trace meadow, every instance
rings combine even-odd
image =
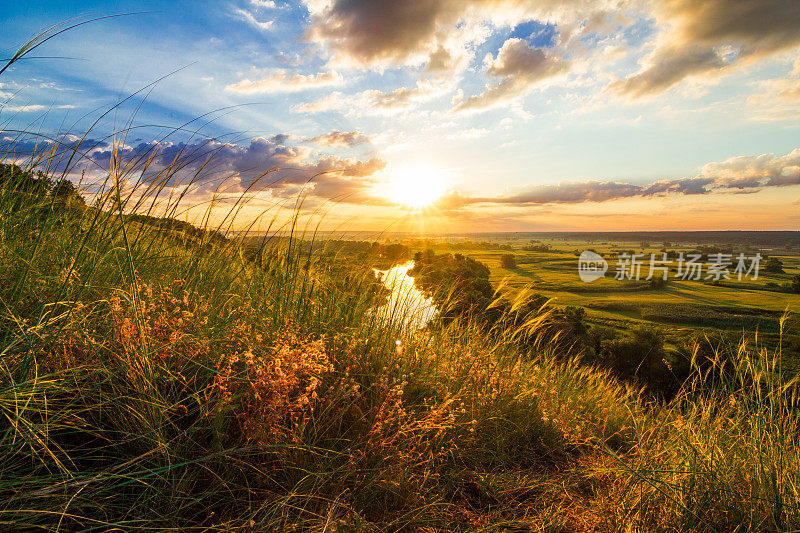
[[[553,310],[534,308],[522,317],[501,316],[490,329],[469,313],[425,330],[409,330],[374,313],[382,298],[371,269],[346,257],[313,251],[314,232],[292,231],[293,218],[259,241],[223,237],[220,224],[192,229],[167,217],[181,200],[158,202],[175,166],[154,170],[153,179],[139,181],[141,163],[120,161],[109,169],[101,190],[90,207],[53,177],[3,165],[0,195],[0,285],[2,348],[0,460],[0,525],[7,530],[138,530],[227,531],[276,530],[355,531],[697,531],[792,530],[800,527],[796,400],[794,382],[781,370],[783,352],[742,339],[718,353],[692,359],[694,373],[668,403],[652,399],[636,386],[559,350],[558,344],[520,342],[548,326]],[[566,265],[547,282],[567,283]],[[529,262],[519,271],[540,275]],[[492,277],[504,274],[492,264]]]
[[[550,298],[555,306],[584,306],[588,323],[626,329],[638,324],[653,324],[664,328],[669,336],[674,339],[711,328],[741,336],[743,332],[760,333],[762,340],[776,342],[780,335],[780,319],[786,310],[795,311],[800,305],[800,294],[778,289],[800,273],[800,242],[787,245],[765,245],[753,234],[726,243],[726,232],[706,232],[708,241],[702,244],[692,240],[697,237],[687,233],[683,234],[684,242],[672,240],[667,248],[660,242],[652,244],[632,241],[633,234],[618,234],[615,241],[536,234],[536,239],[512,235],[472,236],[468,238],[439,237],[423,244],[411,239],[397,239],[414,249],[431,246],[438,250],[460,253],[486,264],[490,269],[490,280],[496,286],[503,286],[514,292],[526,289]],[[764,255],[757,280],[747,275],[740,281],[734,273],[719,282],[684,280],[675,278],[678,252],[687,254],[703,246],[734,254],[745,253],[748,258],[757,253]],[[609,270],[604,277],[590,283],[581,282],[578,275],[578,255],[585,250],[593,250],[609,260]],[[621,251],[644,254],[640,280],[615,280],[616,254]],[[654,289],[647,280],[650,254],[660,255],[666,251],[672,261],[666,285]],[[783,273],[772,273],[763,269],[768,257],[775,257],[783,263]],[[796,335],[800,332],[795,319],[789,319],[786,334]],[[513,254],[515,265],[510,268],[502,266],[502,256]],[[790,355],[800,357],[800,344],[790,347]],[[670,239],[682,238],[680,232],[670,232]],[[524,248],[545,247],[550,249],[533,251]]]

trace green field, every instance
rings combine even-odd
[[[550,245],[551,251],[527,251],[522,248],[531,245],[530,239],[502,237],[474,244],[462,243],[453,247],[453,252],[463,254],[482,262],[490,268],[492,284],[516,291],[526,287],[537,293],[552,299],[552,304],[558,306],[580,306],[586,309],[588,322],[623,329],[642,323],[652,323],[664,328],[668,339],[675,339],[687,333],[711,328],[740,334],[744,331],[755,333],[768,342],[776,342],[780,331],[779,320],[785,311],[796,312],[800,307],[800,295],[769,289],[768,284],[787,284],[794,275],[800,274],[800,248],[775,248],[760,246],[756,243],[720,244],[715,248],[736,255],[743,252],[748,258],[758,252],[764,256],[757,280],[744,277],[740,282],[730,267],[731,279],[718,282],[675,279],[676,262],[671,263],[666,287],[654,289],[645,279],[648,275],[650,253],[660,255],[666,248],[670,260],[676,259],[679,252],[688,252],[697,248],[694,243],[671,242],[669,247],[658,246],[642,247],[640,243],[621,241],[602,241],[551,239],[538,239],[536,245]],[[578,275],[578,255],[588,248],[607,258],[610,267],[605,277],[589,283],[582,282]],[[617,262],[615,256],[617,251],[633,251],[644,254],[640,280],[615,280]],[[764,271],[765,257],[777,257],[783,264],[784,273],[769,273]],[[501,256],[511,253],[516,259],[516,268],[501,267]],[[790,335],[798,333],[797,319],[786,321]],[[440,249],[447,249],[449,243],[443,242],[436,245]],[[798,349],[797,345],[790,343],[790,352]],[[502,246],[506,249],[488,249],[493,245]],[[707,269],[704,264],[703,278]]]

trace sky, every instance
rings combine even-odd
[[[146,153],[154,155],[147,171],[157,173],[182,158],[180,169],[165,185],[184,194],[185,217],[196,217],[215,198],[224,210],[229,199],[246,193],[251,199],[236,221],[240,226],[295,207],[300,195],[303,212],[320,218],[325,229],[439,232],[613,230],[796,230],[800,224],[800,1],[789,0],[295,0],[87,2],[69,1],[0,3],[0,53],[9,58],[26,40],[54,25],[103,17],[55,36],[0,75],[0,150],[8,160],[52,145],[78,147],[86,160],[72,162],[69,176],[90,188],[92,177],[106,172],[113,154],[129,162]]]

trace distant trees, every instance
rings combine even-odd
[[[800,274],[796,274],[792,279],[789,285],[789,291],[796,294],[800,294]]]
[[[42,207],[52,205],[57,208],[70,207],[83,207],[86,203],[72,182],[64,178],[52,179],[42,172],[37,170],[26,170],[14,164],[6,164],[0,163],[0,194],[12,196],[11,200],[5,204],[13,212],[25,206],[34,206],[38,204]],[[47,200],[46,204],[41,202]]]
[[[407,273],[415,278],[415,283],[433,298],[443,315],[448,318],[467,313],[486,314],[494,296],[494,290],[489,279],[490,270],[482,263],[461,254],[437,254],[431,249],[421,252],[414,254],[414,268]]]
[[[391,262],[395,262],[410,258],[410,250],[408,246],[399,243],[385,244],[380,249],[380,253],[381,257]]]
[[[655,289],[663,289],[667,285],[668,281],[663,277],[659,276],[655,276],[649,280],[650,288]]]
[[[778,259],[779,258],[774,257],[770,257],[765,263],[764,268],[764,272],[771,273],[784,273],[783,266],[783,262]]]
[[[222,244],[228,240],[220,233],[210,228],[206,229],[199,228],[188,222],[169,217],[157,217],[149,215],[134,213],[126,215],[126,219],[158,228],[161,230],[167,230],[181,234],[197,243],[205,241],[211,243]]]
[[[550,244],[540,244],[533,243],[522,247],[522,251],[541,252],[559,252],[556,250],[554,250]]]
[[[502,267],[508,269],[515,269],[517,265],[516,264],[516,259],[515,255],[511,254],[503,254],[500,259]]]

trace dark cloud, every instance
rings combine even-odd
[[[678,36],[685,42],[703,42],[711,44],[741,44],[744,54],[767,54],[800,45],[800,4],[795,0],[704,0],[700,2],[693,0],[662,0],[663,9],[670,20],[676,21]]]
[[[611,90],[636,98],[663,91],[679,82],[688,76],[695,74],[702,74],[721,69],[726,66],[727,62],[715,49],[701,45],[689,45],[681,47],[669,47],[659,48],[650,59],[650,66],[641,72],[624,80],[620,80],[611,85]]]
[[[450,70],[454,62],[454,59],[450,51],[440,44],[435,51],[430,54],[426,64],[426,71],[435,73],[440,72],[444,72]]]
[[[670,193],[686,195],[705,194],[709,192],[708,187],[714,183],[713,178],[703,177],[697,177],[693,178],[687,178],[671,180],[664,180],[653,183],[642,190],[642,196],[652,196]]]
[[[558,58],[545,53],[542,49],[531,46],[523,39],[513,38],[506,41],[498,52],[496,57],[488,56],[486,62],[488,66],[488,74],[501,78],[497,84],[487,86],[484,92],[457,103],[454,110],[459,111],[475,109],[488,108],[523,94],[545,79],[552,77],[566,71],[567,63]]]
[[[589,181],[581,183],[564,183],[557,185],[538,187],[529,191],[500,199],[499,203],[519,204],[570,203],[593,202],[601,202],[614,199],[625,198],[640,195],[642,191],[640,186],[616,182]]]
[[[88,162],[93,154],[99,150],[106,150],[109,146],[109,142],[103,139],[87,138],[78,137],[73,135],[63,135],[52,138],[42,135],[5,131],[0,130],[0,160],[15,162],[24,166],[35,164],[53,174],[59,174],[67,172],[79,161]]]
[[[800,2],[793,0],[659,0],[656,4],[656,12],[659,24],[672,27],[660,38],[659,43],[640,72],[613,84],[611,88],[616,91],[634,97],[660,92],[689,76],[710,74],[738,63],[767,56],[781,51],[800,46]]]
[[[277,144],[286,144],[290,140],[291,140],[297,137],[295,135],[282,133],[280,134],[276,134],[269,137],[270,141]]]
[[[365,200],[376,183],[371,176],[385,167],[386,163],[382,158],[373,158],[365,161],[331,155],[315,158],[308,148],[287,146],[279,142],[294,137],[287,134],[254,138],[245,146],[208,139],[187,143],[161,142],[140,143],[133,146],[111,146],[105,141],[65,138],[60,144],[45,140],[21,139],[0,134],[0,153],[7,160],[31,161],[31,154],[48,152],[51,148],[61,156],[53,159],[63,166],[57,170],[79,175],[82,170],[103,172],[108,170],[113,161],[129,177],[168,186],[191,185],[195,193],[211,192],[224,183],[236,183],[240,191],[256,184],[255,190],[270,190],[277,195],[299,190],[297,186],[308,184],[306,190],[309,194],[327,199],[338,197]],[[81,149],[66,169],[66,161],[76,147]]]
[[[365,66],[427,63],[429,72],[441,71],[453,63],[452,52],[443,46],[443,41],[450,40],[457,31],[465,29],[471,23],[492,21],[497,27],[528,20],[544,20],[552,22],[567,20],[593,19],[599,12],[608,13],[628,7],[634,0],[416,0],[410,1],[388,0],[305,0],[312,15],[312,27],[307,37],[309,41],[325,43],[341,60]],[[461,36],[467,41],[476,37],[468,31]]]
[[[370,138],[359,131],[347,132],[342,132],[337,130],[332,132],[305,140],[304,142],[313,143],[328,146],[334,146],[351,147],[370,142]]]
[[[411,2],[392,0],[335,0],[315,15],[310,37],[314,41],[323,40],[335,51],[358,63],[369,64],[379,61],[403,62],[429,48],[434,40],[437,26],[457,23],[459,14],[469,1],[460,7],[458,2],[443,0],[415,0]]]

